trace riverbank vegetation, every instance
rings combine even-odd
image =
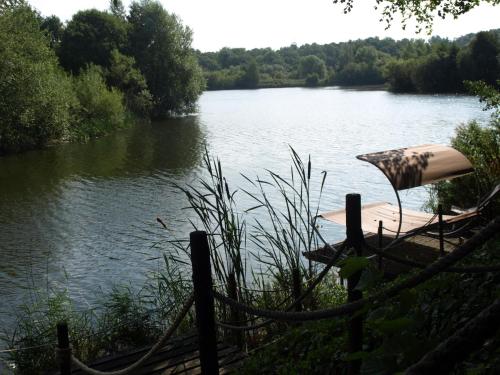
[[[484,110],[491,110],[490,121],[483,126],[474,121],[458,126],[454,136],[451,140],[451,146],[463,153],[475,167],[475,174],[457,179],[439,182],[430,188],[430,200],[427,206],[435,211],[438,202],[442,204],[444,209],[450,213],[453,206],[464,208],[476,207],[481,198],[489,194],[496,185],[500,183],[500,89],[500,79],[496,87],[482,81],[472,82],[465,82],[471,91],[475,93],[484,104]],[[500,199],[496,198],[489,207],[492,216],[500,214]]]
[[[317,173],[309,159],[306,163],[291,149],[292,165],[290,176],[281,176],[271,172],[257,179],[246,178],[245,188],[233,189],[223,173],[222,163],[206,154],[204,160],[207,177],[190,186],[178,186],[185,194],[194,213],[193,228],[203,229],[209,234],[214,282],[218,291],[255,307],[283,311],[307,289],[318,275],[321,268],[304,260],[301,253],[324,245],[317,216],[327,173]],[[410,289],[370,312],[366,319],[363,351],[352,355],[347,350],[346,320],[336,319],[300,324],[273,323],[238,336],[232,331],[219,327],[221,336],[230,341],[243,340],[245,348],[252,353],[241,372],[246,374],[265,373],[344,373],[352,360],[362,359],[362,373],[392,373],[404,370],[478,314],[498,293],[498,273],[487,272],[480,274],[441,274],[417,287]],[[63,320],[68,321],[75,355],[87,362],[98,357],[154,342],[169,325],[192,290],[189,266],[189,243],[182,239],[177,241],[166,229],[167,237],[162,249],[165,254],[160,265],[143,288],[117,287],[109,294],[102,296],[100,304],[92,310],[80,311],[75,309],[67,291],[41,292],[35,300],[21,308],[17,329],[9,336],[8,345],[11,349],[33,348],[8,353],[7,363],[15,364],[18,374],[36,374],[56,366],[53,348],[56,322]],[[360,287],[367,295],[412,276],[411,272],[388,284],[376,268],[367,262],[359,263],[355,259],[351,262],[345,261],[340,270],[330,271],[317,288],[294,309],[313,310],[335,306],[346,302],[346,291],[339,279],[339,274],[347,277],[353,268],[364,270]],[[494,373],[500,369],[498,358],[500,338],[498,334],[478,350],[470,353],[455,368],[455,372]],[[463,261],[461,265],[500,264],[498,235]],[[246,321],[249,325],[258,322],[242,313],[237,314],[222,303],[216,303],[216,319],[221,322]],[[250,195],[256,204],[243,209],[238,205],[240,194]],[[178,333],[194,329],[192,311]],[[487,152],[478,159],[492,166],[497,160]]]
[[[496,80],[500,75],[500,64],[496,57],[500,52],[500,29],[490,31],[465,35],[453,41],[435,36],[426,41],[422,39],[405,39],[397,41],[390,38],[374,38],[322,45],[308,44],[301,46],[293,45],[275,50],[269,48],[248,50],[241,48],[224,48],[217,52],[196,52],[207,82],[207,88],[211,90],[259,87],[314,86],[339,85],[343,86],[366,85],[387,85],[392,91],[401,92],[440,93],[454,93],[467,92],[463,84],[464,80],[482,80],[491,85],[496,85]],[[249,78],[247,72],[251,69],[258,72]]]
[[[174,15],[167,12],[159,2],[148,0],[132,2],[128,14],[119,0],[111,1],[110,11],[87,10],[79,11],[64,26],[56,16],[42,17],[23,0],[5,3],[0,10],[0,155],[44,146],[53,142],[83,140],[105,134],[125,126],[136,118],[147,119],[191,113],[204,86],[204,80],[191,48],[192,32]]]

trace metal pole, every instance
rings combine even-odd
[[[71,352],[69,339],[68,326],[66,322],[59,322],[57,325],[58,357],[60,373],[62,375],[71,375]]]
[[[358,194],[346,194],[346,226],[347,244],[354,248],[357,256],[362,256],[362,247],[364,239],[361,224],[361,196]],[[363,332],[363,316],[359,315],[351,317],[348,323],[348,349],[349,353],[354,353],[362,350]],[[361,271],[349,276],[347,285],[348,297],[348,302],[353,302],[362,298],[362,292],[355,289],[361,276]],[[359,374],[361,366],[361,359],[349,362],[348,375]]]
[[[213,375],[218,374],[218,359],[215,320],[214,297],[213,297],[210,256],[210,252],[206,232],[202,231],[195,231],[190,233],[192,272],[194,291],[196,316],[199,338],[199,344],[201,371],[203,375]]]
[[[439,243],[440,255],[441,257],[445,255],[444,249],[444,245],[443,226],[443,209],[441,204],[439,204],[438,207],[438,218],[439,238]]]

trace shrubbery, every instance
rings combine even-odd
[[[500,181],[500,111],[499,90],[482,82],[466,84],[474,93],[480,96],[480,100],[486,103],[485,109],[493,109],[490,122],[486,126],[482,126],[474,121],[460,126],[456,129],[456,133],[451,142],[452,147],[462,152],[471,162],[475,169],[475,174],[448,181],[439,183],[430,188],[432,198],[428,205],[432,207],[439,202],[448,210],[454,205],[464,208],[474,207],[478,202],[480,198],[489,193]],[[496,214],[500,213],[500,199],[498,198],[491,206],[491,213]]]
[[[78,99],[79,104],[75,112],[78,120],[73,123],[71,127],[71,132],[73,136],[79,139],[101,136],[124,125],[125,118],[125,108],[123,104],[123,94],[115,88],[108,89],[104,80],[101,69],[95,65],[91,65],[78,76],[74,80],[74,90]]]
[[[45,145],[51,140],[65,137],[69,125],[72,121],[72,109],[76,104],[76,99],[71,87],[71,81],[59,68],[55,54],[49,47],[46,37],[39,31],[39,24],[35,14],[28,8],[23,6],[5,11],[0,17],[0,153],[14,152]]]
[[[204,86],[204,80],[194,55],[191,50],[191,31],[174,16],[165,11],[159,2],[147,0],[131,4],[131,12],[129,16],[112,7],[111,12],[93,10],[81,11],[74,15],[65,28],[56,16],[43,18],[23,1],[12,1],[0,6],[0,154],[20,151],[44,146],[54,141],[71,140],[84,140],[105,134],[124,125],[129,112],[142,118],[171,116],[192,112]],[[150,27],[152,22],[159,27]]]

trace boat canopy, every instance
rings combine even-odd
[[[447,180],[473,172],[473,167],[471,163],[462,153],[451,147],[442,145],[430,144],[418,146],[358,155],[357,159],[369,162],[381,170],[389,180],[393,186],[395,190],[403,190],[443,180]]]

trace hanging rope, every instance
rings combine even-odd
[[[413,260],[405,258],[392,254],[388,253],[387,250],[381,250],[365,242],[364,245],[367,249],[371,251],[377,255],[395,262],[416,268],[426,268],[428,264],[423,263]],[[443,272],[459,273],[477,273],[492,272],[496,272],[500,271],[500,264],[496,264],[494,265],[484,265],[457,267],[450,267],[447,269],[443,270]]]
[[[105,372],[93,369],[87,366],[74,356],[71,354],[71,359],[73,363],[86,373],[92,375],[125,375],[130,373],[142,365],[163,346],[176,330],[189,311],[194,302],[194,295],[192,294],[184,304],[181,310],[169,329],[164,333],[145,355],[129,366],[123,369],[114,371]],[[63,356],[68,354],[66,353],[60,353],[61,349],[57,349],[58,352],[58,356]]]
[[[338,250],[328,244],[324,245],[331,250],[335,251],[335,254],[329,262],[321,272],[316,278],[302,294],[292,303],[284,311],[290,311],[305,299],[315,288],[323,279],[327,274],[330,269],[335,265],[337,261],[347,247],[347,245],[345,241],[340,245]],[[264,327],[273,322],[273,319],[269,319],[257,324],[244,326],[240,326],[226,322],[216,322],[216,324],[224,328],[235,330],[245,331],[254,330]],[[258,316],[260,314],[253,314]],[[217,298],[215,294],[213,295]]]
[[[435,275],[445,270],[472,252],[498,233],[500,229],[500,216],[493,220],[482,230],[465,243],[459,247],[453,252],[437,260],[415,275],[367,298],[364,298],[357,301],[341,305],[334,308],[305,312],[276,311],[261,309],[246,305],[214,291],[214,297],[220,301],[247,313],[276,320],[287,321],[299,321],[314,320],[337,317],[349,314],[359,310],[368,304],[378,304],[396,295],[403,290],[414,287],[428,280]]]

